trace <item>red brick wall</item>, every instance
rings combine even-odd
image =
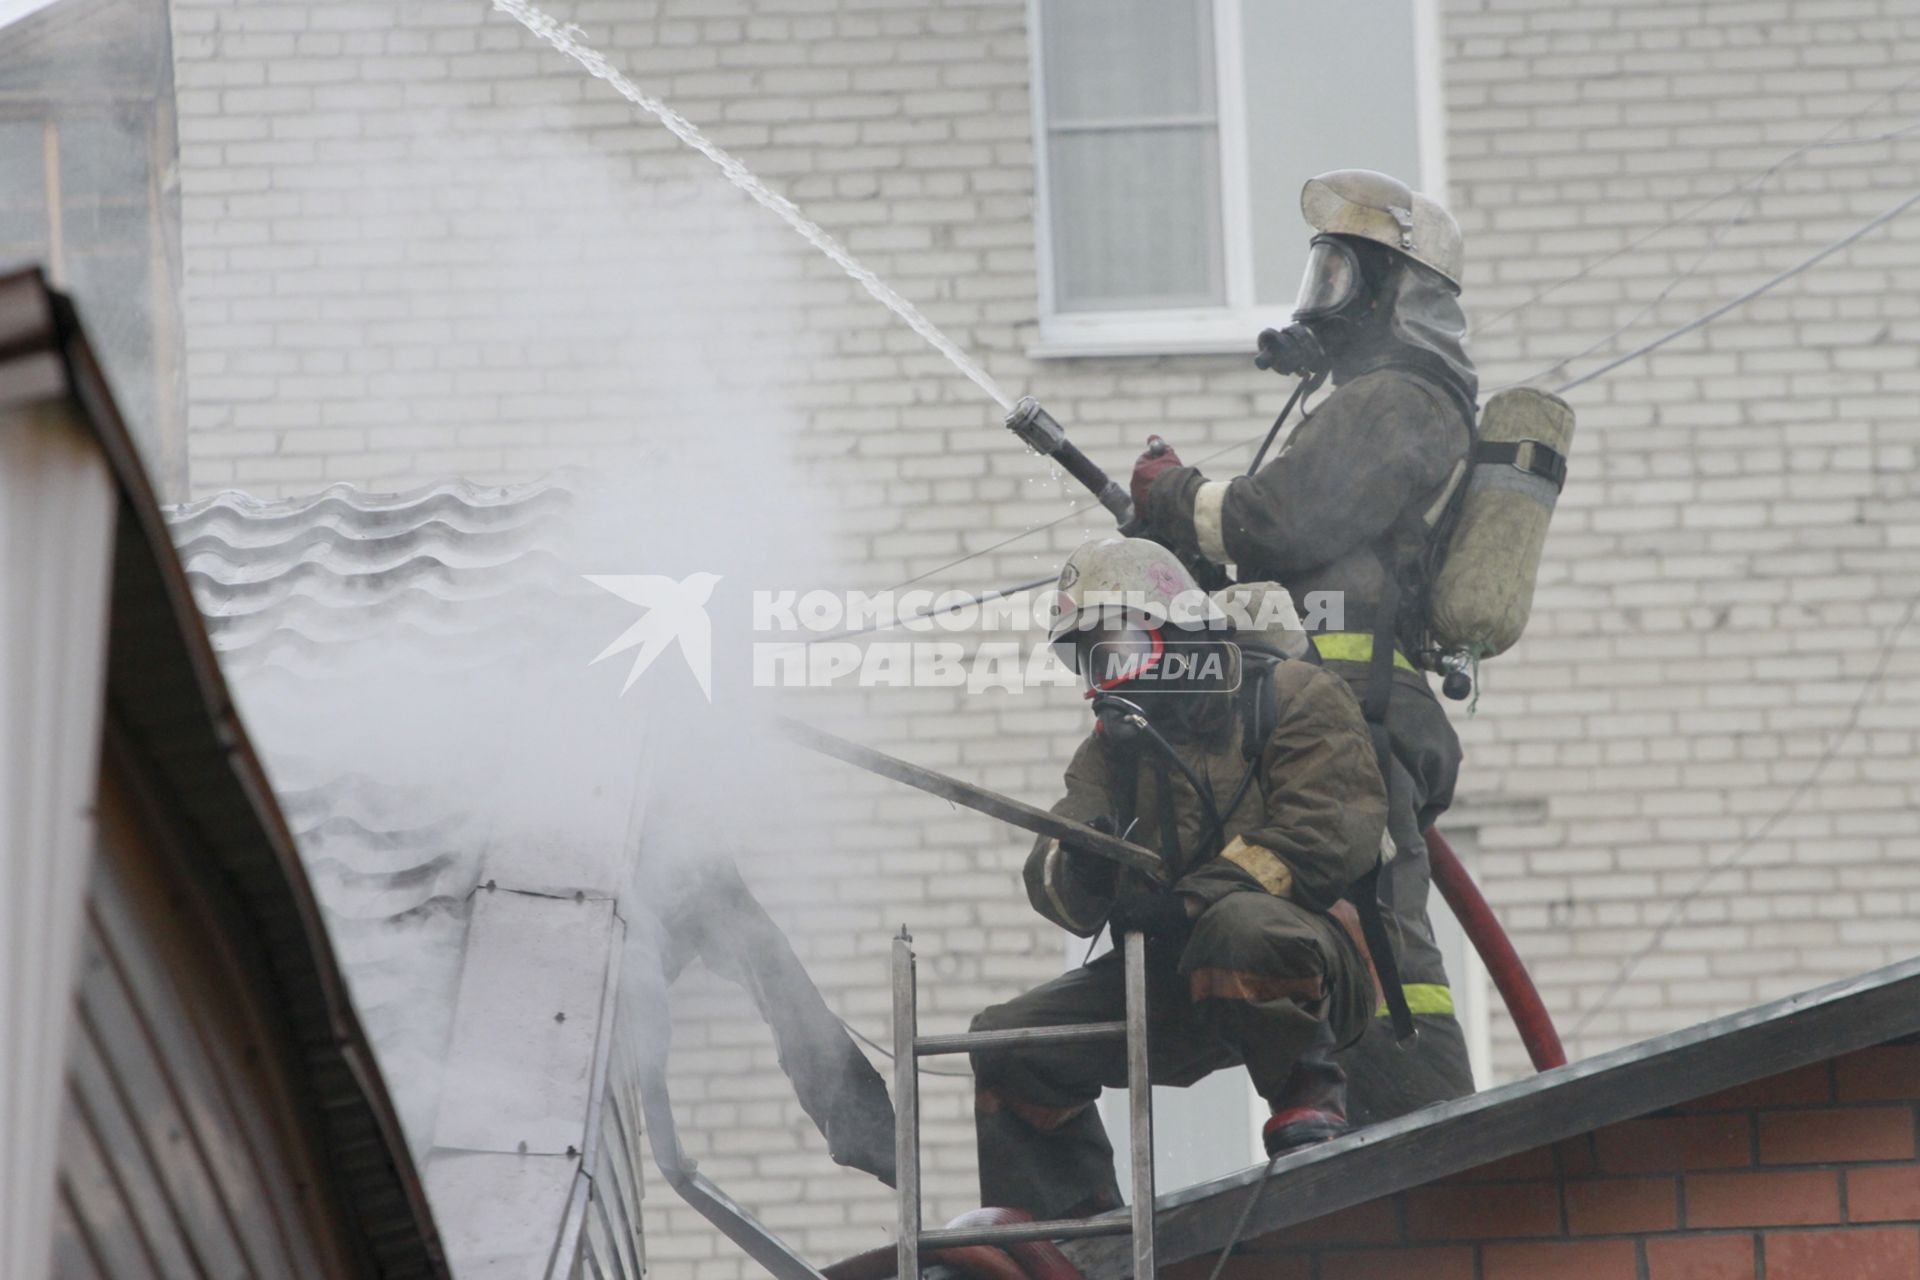
[[[1871,1049],[1531,1151],[1252,1241],[1237,1250],[1224,1275],[1232,1280],[1920,1280],[1920,1158],[1916,1152],[1916,1107],[1920,1102],[1920,1042]],[[1167,1270],[1168,1280],[1206,1280],[1214,1260],[1206,1257]]]

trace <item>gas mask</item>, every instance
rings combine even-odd
[[[1265,330],[1260,336],[1256,365],[1281,374],[1306,378],[1327,373],[1334,355],[1360,338],[1368,326],[1376,292],[1357,246],[1342,237],[1323,233],[1311,240],[1309,256],[1293,313],[1293,323],[1281,330]]]
[[[1081,677],[1087,688],[1084,696],[1090,699],[1154,675],[1165,654],[1166,644],[1160,627],[1115,621],[1105,625],[1074,629],[1054,641],[1055,650],[1065,666]]]

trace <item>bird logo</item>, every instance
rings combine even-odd
[[[705,608],[721,575],[699,572],[680,580],[661,575],[583,575],[587,581],[645,610],[644,615],[590,661],[589,666],[632,648],[638,649],[621,691],[623,696],[667,647],[675,641],[707,700],[711,703],[711,624]]]

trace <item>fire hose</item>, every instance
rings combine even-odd
[[[1449,843],[1435,827],[1424,832],[1433,881],[1484,964],[1503,1001],[1536,1070],[1544,1071],[1567,1064],[1566,1055],[1553,1020],[1526,968],[1494,913]]]
[[[1554,1023],[1524,965],[1500,923],[1457,855],[1436,828],[1425,833],[1433,881],[1454,913],[1504,1001],[1536,1070],[1566,1065],[1566,1056]],[[1058,464],[1095,495],[1120,524],[1122,534],[1132,533],[1136,515],[1124,490],[1068,439],[1065,429],[1031,397],[1025,397],[1007,417],[1006,427],[1029,447]],[[1306,385],[1302,384],[1268,437],[1269,444]]]

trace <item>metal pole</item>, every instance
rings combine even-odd
[[[935,1035],[917,1038],[917,1051],[920,1056],[989,1052],[1051,1044],[1078,1043],[1099,1039],[1123,1039],[1129,1033],[1126,1021],[1109,1022],[1068,1024],[1060,1026],[1011,1028],[999,1030]]]
[[[897,1277],[901,1280],[918,1280],[919,1274],[919,1235],[921,1224],[919,1140],[916,1037],[917,1029],[915,961],[910,936],[903,926],[892,947],[893,1055],[895,1074],[895,1158],[898,1198]]]
[[[1154,1228],[1155,1190],[1146,970],[1146,941],[1144,933],[1132,930],[1123,937],[1127,1039],[1127,1066],[1130,1112],[1130,1148],[1132,1168],[1132,1236],[1135,1280],[1151,1280],[1156,1276]]]

